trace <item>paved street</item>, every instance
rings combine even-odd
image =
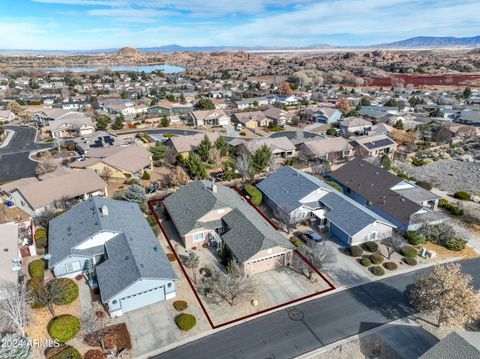
[[[36,136],[36,130],[30,127],[4,126],[4,128],[15,132],[8,145],[0,149],[0,182],[13,180],[25,177],[35,176],[36,163],[29,158],[30,153],[53,147],[53,144],[43,144],[35,142]]]
[[[425,269],[387,278],[304,303],[221,331],[154,357],[155,359],[184,358],[291,358],[371,329],[383,324],[402,318],[414,312],[413,308],[409,305],[406,293],[410,290],[416,276],[430,269]],[[480,288],[480,258],[461,262],[464,271],[475,276],[475,286]]]

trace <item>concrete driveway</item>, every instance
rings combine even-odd
[[[120,319],[126,323],[132,339],[133,351],[133,357],[140,357],[158,348],[163,347],[179,340],[181,335],[176,328],[171,314],[167,306],[172,304],[165,301],[126,313]]]

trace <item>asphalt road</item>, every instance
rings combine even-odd
[[[36,130],[30,127],[8,126],[4,126],[5,129],[13,130],[15,132],[13,136],[6,147],[0,148],[0,182],[13,180],[26,177],[34,176],[35,174],[36,163],[29,158],[30,153],[54,147],[54,144],[43,144],[35,142],[36,136]]]
[[[207,358],[212,359],[223,358],[238,359],[242,358],[269,359],[291,358],[371,329],[406,316],[415,312],[408,302],[408,292],[412,287],[416,276],[430,269],[425,269],[391,277],[313,300],[221,331],[154,357],[156,359],[200,359]],[[476,288],[480,288],[480,259],[461,261],[464,271],[474,276]]]

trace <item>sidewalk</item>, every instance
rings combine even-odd
[[[0,145],[0,149],[1,148],[7,147],[12,138],[13,138],[15,131],[6,129],[5,131],[6,135],[6,137]]]
[[[92,298],[90,288],[86,282],[85,280],[82,280],[78,282],[79,289],[80,307],[81,313],[91,313],[93,309],[92,302]]]

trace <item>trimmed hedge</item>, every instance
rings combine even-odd
[[[69,314],[65,314],[56,317],[51,320],[48,326],[48,332],[52,339],[57,340],[62,343],[64,343],[74,338],[80,329],[80,322],[79,318]]]
[[[39,227],[35,232],[35,241],[37,248],[46,248],[47,242],[47,231],[45,228],[41,227]]]
[[[374,266],[370,268],[371,273],[375,275],[376,276],[383,276],[385,273],[384,269],[380,266]]]
[[[45,264],[43,259],[39,259],[33,261],[29,263],[28,270],[31,277],[34,278],[41,279],[42,281],[44,280],[45,272]]]
[[[373,253],[370,257],[370,261],[374,264],[381,264],[383,262],[384,258],[378,253]]]
[[[351,256],[355,257],[359,257],[362,256],[363,252],[362,248],[359,246],[351,246],[350,248],[350,252]]]
[[[72,303],[78,298],[79,294],[79,288],[77,284],[72,279],[68,278],[57,278],[53,279],[47,283],[47,290],[53,287],[58,288],[61,295],[56,297],[55,304],[58,305],[67,305]]]
[[[372,241],[368,241],[368,242],[363,243],[363,248],[368,251],[373,252],[377,252],[378,250],[378,244],[376,242]]]
[[[360,261],[361,265],[367,267],[368,267],[372,265],[371,260],[367,257],[363,257]]]
[[[84,356],[84,359],[107,359],[107,356],[99,349],[91,349],[86,352]]]
[[[251,202],[256,206],[259,206],[262,202],[262,194],[254,185],[247,183],[244,185],[244,189],[245,191],[250,197]]]
[[[390,270],[394,270],[398,268],[397,264],[393,262],[386,262],[382,265],[387,269]]]
[[[414,245],[421,245],[425,244],[427,239],[425,235],[424,234],[417,231],[406,231],[404,235],[404,236],[407,240],[409,244]]]
[[[447,210],[453,215],[458,216],[463,215],[464,211],[459,207],[449,202],[448,200],[444,199],[440,199],[439,202],[438,206]]]
[[[464,249],[465,249],[467,241],[460,239],[450,239],[452,240],[448,240],[445,242],[445,246],[448,250],[455,251],[460,251]]]
[[[471,199],[471,194],[467,192],[463,191],[459,191],[454,193],[454,198],[466,201],[470,201]]]
[[[418,254],[417,250],[414,247],[406,245],[401,248],[401,254],[405,257],[411,258],[415,258]]]
[[[187,309],[188,307],[188,303],[186,301],[180,300],[178,300],[173,303],[174,308],[178,311],[183,311]]]
[[[82,355],[80,354],[76,348],[72,347],[68,347],[49,358],[52,359],[82,359]]]
[[[179,329],[183,331],[188,331],[192,329],[196,324],[196,319],[194,315],[188,314],[183,313],[178,315],[175,318],[175,322]]]
[[[403,262],[407,264],[412,266],[417,264],[417,260],[415,258],[405,257],[401,260],[403,260]]]
[[[150,178],[151,178],[149,173],[145,171],[144,171],[142,175],[142,180],[150,180]]]

